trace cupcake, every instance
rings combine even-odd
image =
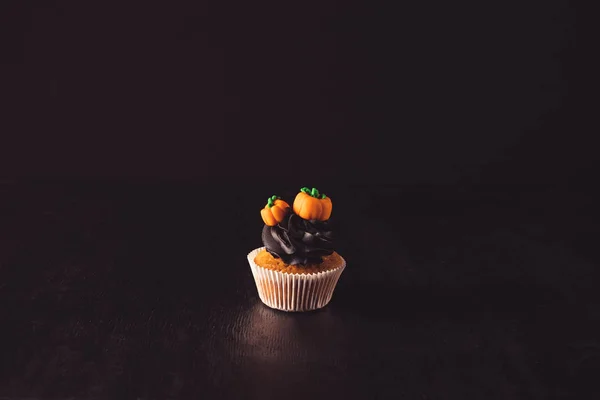
[[[285,311],[309,311],[325,307],[330,301],[338,280],[347,262],[334,250],[332,233],[329,220],[332,212],[332,200],[315,188],[311,190],[305,187],[301,189],[295,198],[292,207],[278,196],[270,197],[261,212],[264,225],[262,233],[263,246],[252,251],[247,256],[256,284],[260,300],[269,307]]]

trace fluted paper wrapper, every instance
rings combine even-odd
[[[247,257],[255,280],[259,296],[262,302],[269,307],[280,310],[294,312],[315,310],[326,306],[331,300],[337,282],[346,265],[345,259],[341,266],[335,269],[311,274],[293,274],[272,270],[258,266],[254,261],[256,255],[265,247],[261,247],[250,252]]]

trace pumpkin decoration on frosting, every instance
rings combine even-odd
[[[269,198],[267,203],[261,211],[261,215],[264,222],[267,226],[274,226],[281,222],[289,210],[290,205],[277,196],[273,195],[273,196]]]
[[[325,221],[329,219],[332,211],[332,204],[331,199],[324,194],[321,193],[315,188],[310,189],[304,186],[297,195],[293,203],[293,210],[297,215],[306,220],[312,220]]]

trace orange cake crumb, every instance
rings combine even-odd
[[[273,257],[271,254],[264,249],[262,249],[255,257],[254,262],[261,267],[286,273],[297,274],[311,274],[331,270],[339,267],[345,262],[338,253],[334,252],[331,255],[323,256],[323,262],[319,264],[309,264],[305,266],[288,265],[278,258]]]

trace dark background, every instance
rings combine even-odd
[[[472,1],[391,6],[325,2],[304,7],[271,3],[264,4],[187,2],[169,6],[147,2],[107,2],[93,4],[71,1],[3,2],[1,15],[3,124],[2,169],[7,176],[210,178],[320,176],[384,183],[452,183],[458,181],[557,182],[579,175],[595,159],[591,139],[592,103],[580,100],[589,89],[594,71],[592,47],[575,52],[576,26],[581,30],[580,43],[591,34],[584,11],[577,14],[567,1],[483,3]],[[265,160],[275,152],[284,168],[274,168]]]
[[[600,300],[598,296],[598,228],[594,102],[587,101],[594,92],[593,48],[583,44],[590,35],[585,12],[559,0],[540,2],[440,2],[391,6],[374,3],[207,3],[155,4],[143,2],[8,1],[0,5],[0,305],[0,398],[112,398],[119,397],[300,398],[313,397],[449,399],[577,399],[600,395],[594,377],[600,367]],[[283,314],[262,306],[244,256],[260,244],[260,209],[269,195],[277,192],[290,202],[301,186],[315,186],[333,198],[338,250],[349,262],[328,308],[311,314]]]

